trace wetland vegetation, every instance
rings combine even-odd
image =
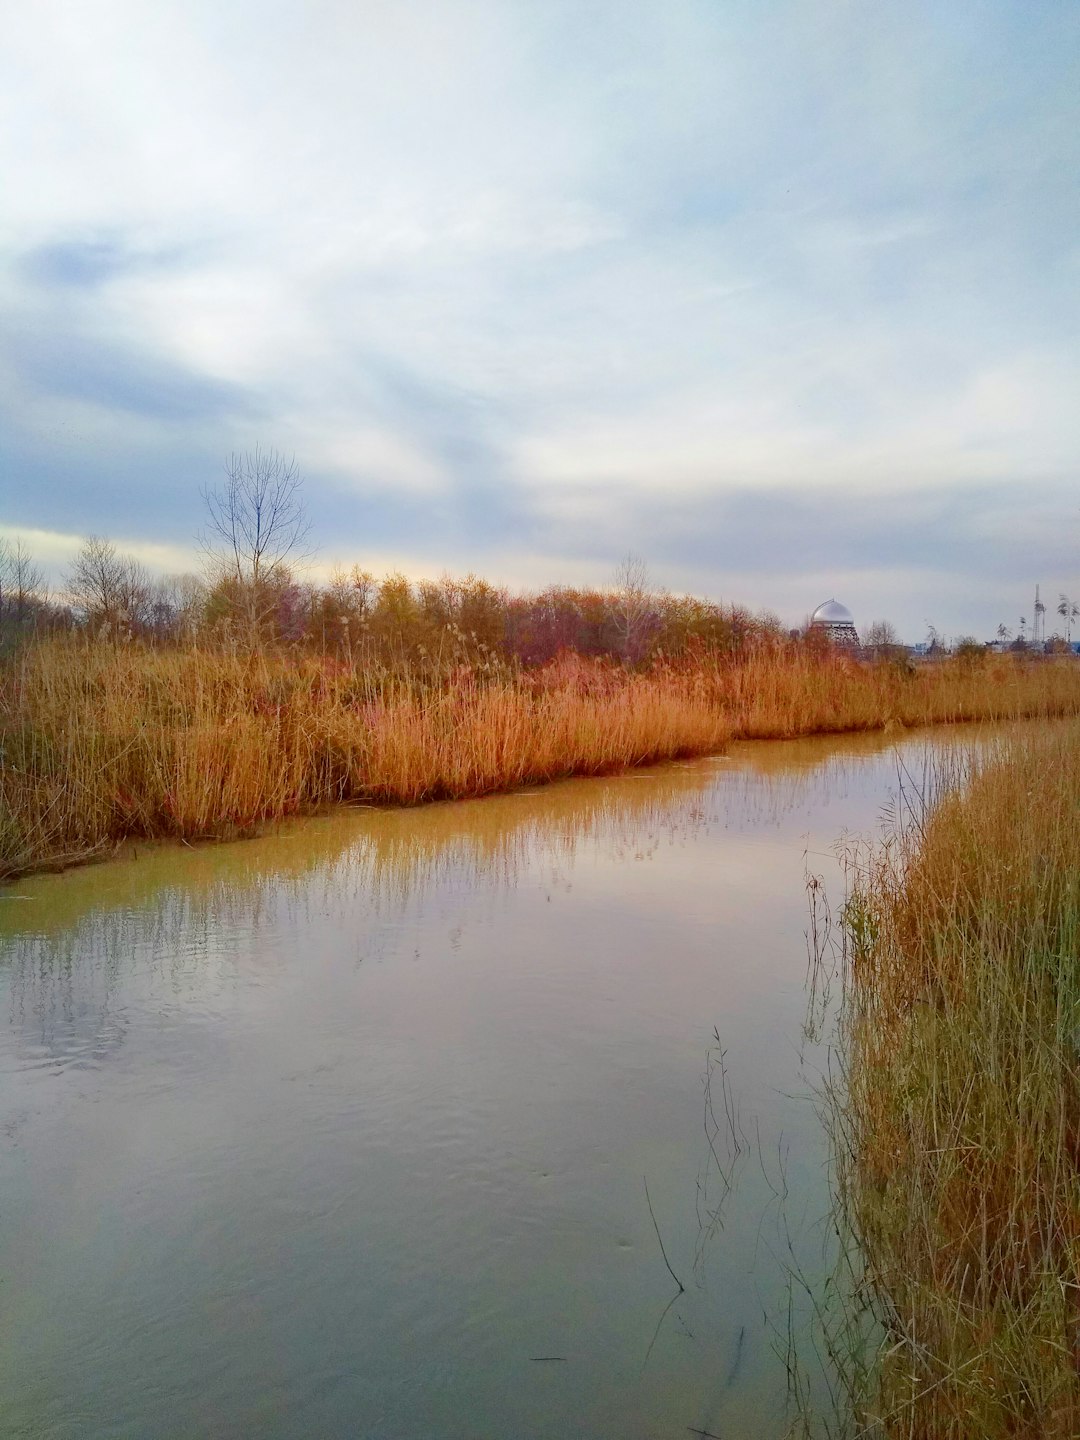
[[[108,851],[126,839],[168,837],[188,841],[249,833],[260,824],[334,802],[405,804],[475,796],[572,775],[599,774],[673,758],[718,753],[731,738],[787,738],[822,733],[1073,713],[1080,707],[1080,667],[1068,660],[1031,663],[1009,656],[923,665],[862,662],[762,633],[740,645],[695,645],[630,664],[609,656],[561,650],[544,664],[530,665],[495,652],[354,659],[284,650],[168,645],[78,636],[49,636],[19,649],[4,662],[0,695],[0,876],[69,863]]]
[[[826,1107],[833,1134],[838,1228],[848,1237],[832,1296],[840,1305],[822,1317],[827,1351],[840,1379],[839,1434],[914,1440],[991,1440],[1012,1435],[1068,1440],[1080,1430],[1080,732],[1071,723],[1013,736],[980,758],[938,766],[889,841],[855,857],[853,889],[844,909],[845,987],[838,1038],[840,1067]]]
[[[99,535],[85,539],[69,570],[64,598],[50,600],[26,550],[0,547],[0,878],[98,856],[128,839],[171,838],[189,841],[249,833],[261,824],[337,802],[395,804],[473,797],[574,775],[596,775],[670,759],[719,753],[730,739],[770,739],[955,722],[1056,716],[1080,711],[1080,667],[1070,658],[993,655],[961,646],[954,659],[916,666],[896,643],[878,643],[856,658],[818,630],[784,632],[775,616],[652,589],[644,561],[628,555],[606,590],[558,587],[516,596],[475,576],[415,582],[395,573],[378,580],[358,566],[323,585],[297,582],[289,563],[302,550],[307,527],[295,462],[260,450],[230,459],[223,489],[208,493],[207,575],[157,580]],[[879,622],[869,633],[894,640],[890,627]]]

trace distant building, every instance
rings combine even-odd
[[[860,642],[851,612],[834,598],[819,605],[811,617],[810,630],[825,634],[832,644],[848,647],[858,647]]]

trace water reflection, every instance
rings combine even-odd
[[[816,1222],[828,1209],[821,1143],[800,1046],[805,958],[804,860],[847,830],[872,831],[897,777],[891,736],[738,747],[730,757],[414,812],[340,811],[240,845],[158,849],[86,870],[20,882],[0,904],[0,1238],[11,1343],[0,1347],[0,1433],[115,1435],[630,1436],[783,1434],[783,1366],[774,1353],[785,1294],[784,1246],[811,1262]],[[901,762],[915,771],[940,740],[906,737]]]

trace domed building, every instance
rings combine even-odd
[[[811,617],[810,630],[825,634],[832,644],[848,647],[858,647],[860,643],[852,614],[844,605],[832,598],[818,606]]]

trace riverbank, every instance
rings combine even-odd
[[[972,1440],[1018,1435],[1066,1439],[1080,1433],[1080,773],[1080,724],[1011,739],[979,773],[944,781],[944,795],[869,863],[847,904],[845,925],[850,966],[840,1038],[846,1085],[833,1101],[840,1214],[854,1238],[863,1300],[884,1338],[870,1366],[859,1355],[847,1376],[855,1403],[851,1433]]]
[[[85,860],[137,838],[206,839],[248,833],[264,823],[333,803],[415,804],[434,799],[466,798],[575,775],[594,775],[665,760],[720,752],[731,738],[778,738],[962,721],[994,721],[1080,712],[1080,667],[1070,662],[1033,664],[998,656],[973,665],[949,662],[916,668],[772,649],[736,661],[710,656],[636,670],[570,655],[535,670],[494,663],[392,672],[285,654],[247,655],[200,650],[170,650],[53,639],[31,647],[5,665],[0,711],[0,877]]]

